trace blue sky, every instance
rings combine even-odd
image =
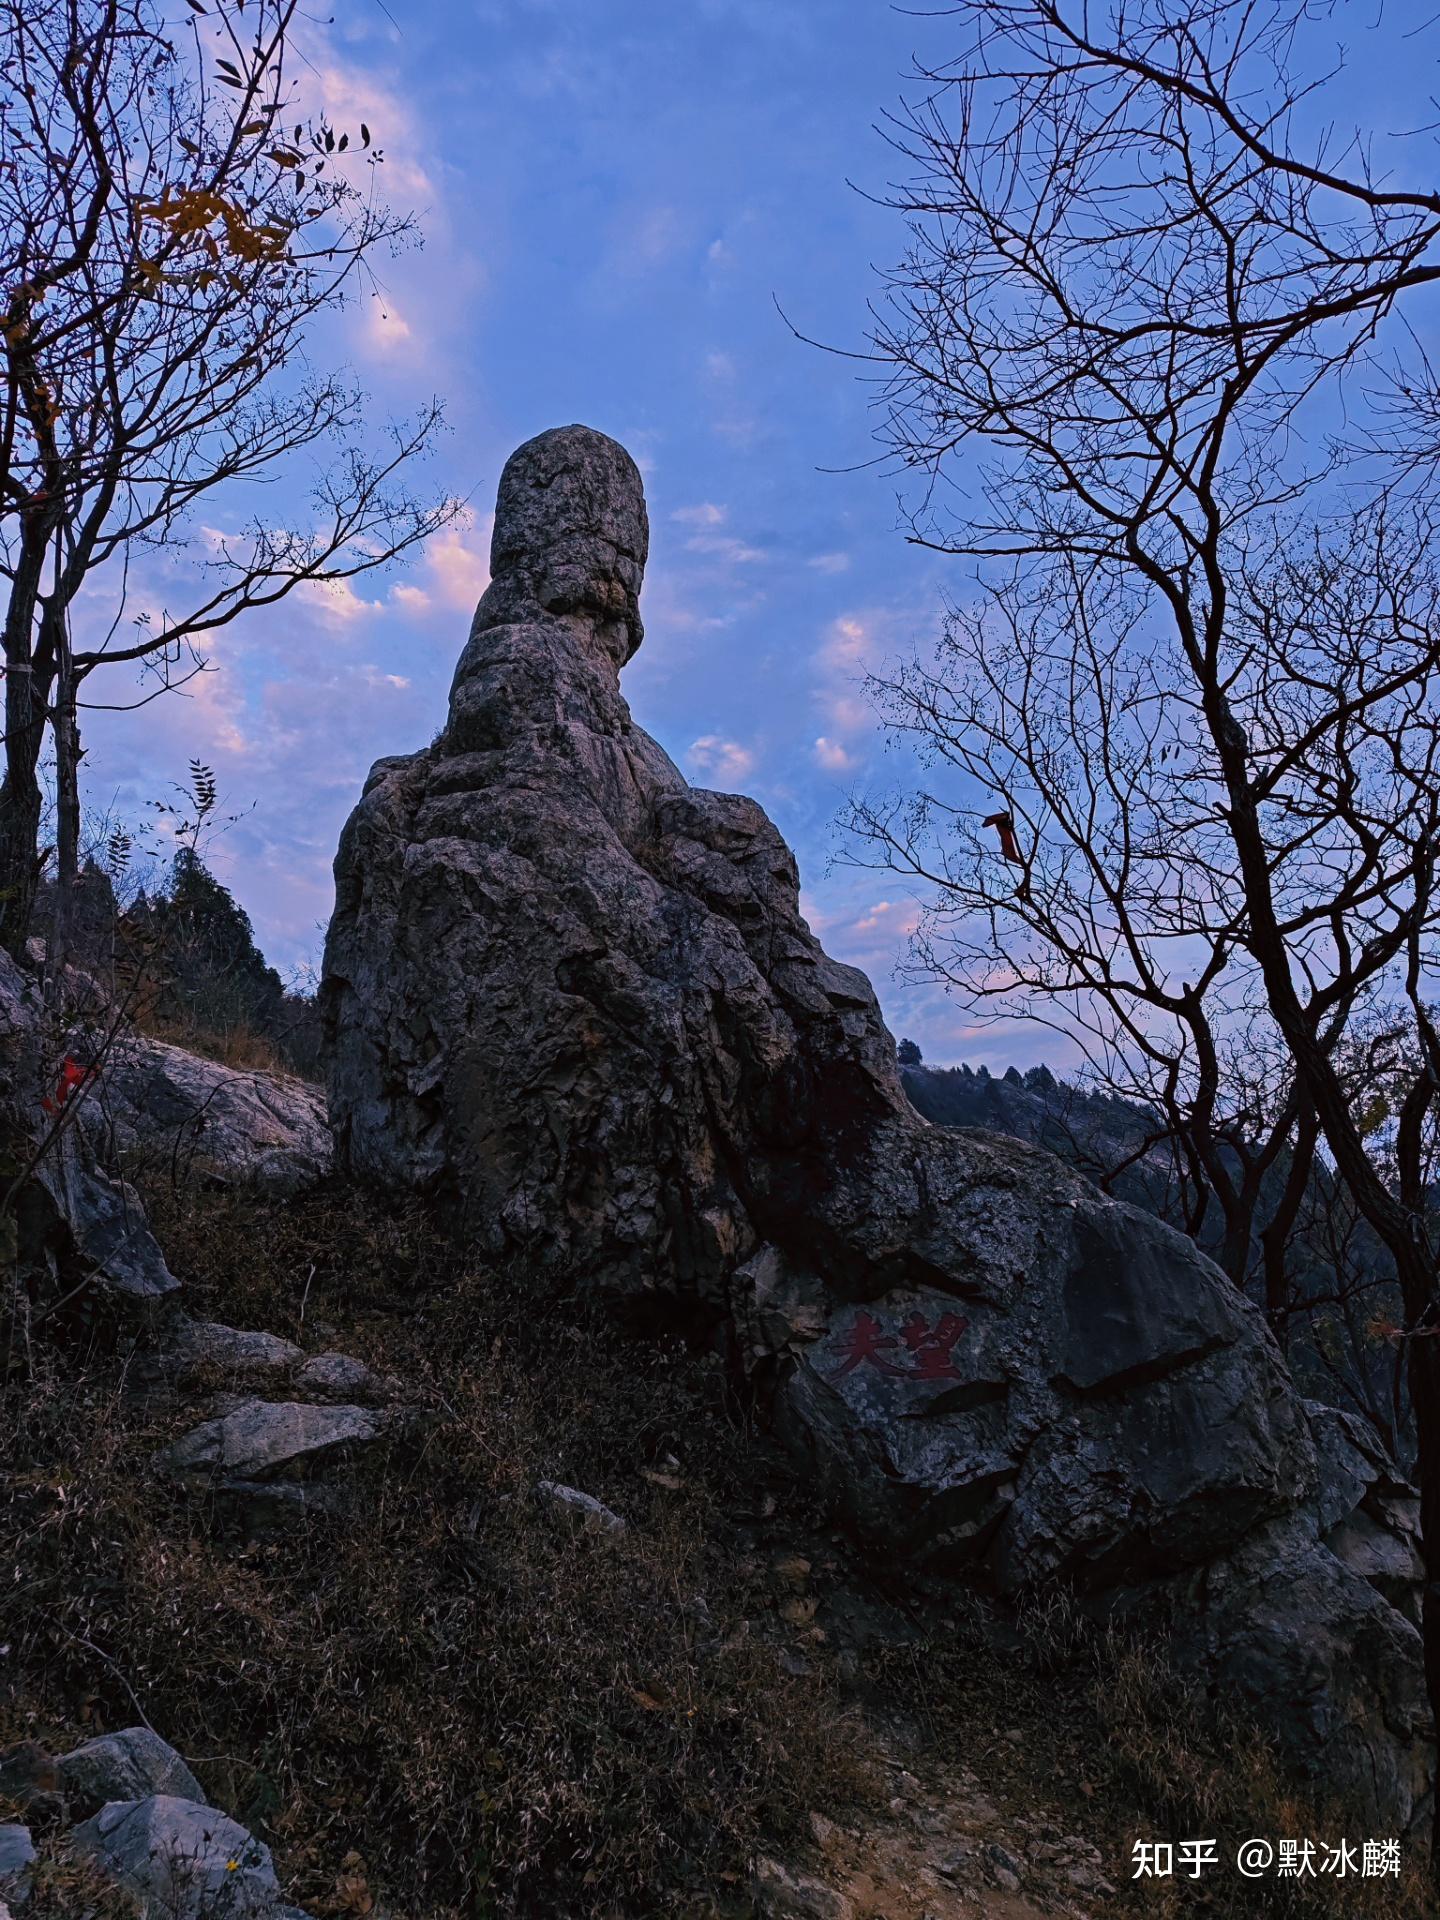
[[[624,678],[634,713],[697,783],[755,794],[797,850],[809,919],[832,952],[870,972],[894,1030],[918,1038],[928,1059],[1026,1065],[1058,1048],[1038,1030],[981,1028],[937,988],[902,985],[894,976],[916,908],[895,878],[833,864],[845,844],[834,823],[847,789],[903,778],[857,685],[865,668],[924,643],[938,628],[941,589],[964,592],[963,565],[905,544],[893,481],[877,468],[864,369],[795,341],[776,304],[807,334],[859,348],[877,275],[904,247],[899,217],[874,204],[895,163],[876,126],[902,93],[913,50],[938,61],[951,49],[955,24],[863,0],[474,0],[337,0],[334,24],[309,34],[303,102],[352,127],[363,118],[387,154],[381,180],[390,201],[421,216],[425,249],[385,264],[383,283],[315,342],[315,352],[356,366],[381,417],[440,393],[451,419],[427,478],[472,502],[471,524],[440,537],[406,573],[340,594],[306,594],[214,637],[211,674],[131,716],[93,715],[88,731],[91,805],[139,820],[197,756],[215,767],[230,810],[249,809],[209,853],[252,917],[265,952],[284,972],[319,960],[337,835],[373,758],[425,745],[443,719],[448,682],[486,573],[490,508],[500,467],[513,447],[543,428],[579,419],[621,439],[645,473],[652,529],[644,646]],[[1365,111],[1353,80],[1345,105]]]
[[[842,345],[862,345],[875,264],[893,257],[902,238],[897,219],[862,196],[884,188],[890,156],[874,125],[895,100],[913,48],[940,27],[861,0],[498,0],[493,4],[431,0],[386,14],[373,0],[341,0],[333,26],[311,38],[305,87],[343,126],[364,119],[387,154],[380,181],[392,203],[416,208],[425,248],[385,265],[381,295],[362,299],[316,347],[357,367],[380,415],[441,393],[451,422],[426,478],[472,500],[473,524],[441,538],[406,572],[338,595],[301,597],[213,637],[211,674],[131,716],[93,715],[87,734],[90,803],[141,820],[195,755],[216,767],[229,810],[254,808],[211,845],[210,858],[250,913],[266,953],[284,971],[319,959],[336,837],[373,758],[426,744],[443,718],[449,679],[486,573],[489,514],[503,458],[537,430],[578,419],[620,438],[644,470],[652,525],[644,647],[624,678],[634,713],[697,783],[753,793],[797,849],[810,920],[832,951],[871,973],[893,1025],[938,1058],[1008,1059],[1015,1049],[987,1034],[970,1041],[957,1006],[891,978],[915,909],[893,880],[833,865],[836,814],[850,785],[888,776],[878,725],[856,685],[865,668],[932,632],[947,564],[904,543],[893,483],[867,465],[874,458],[867,390],[854,364],[796,342],[782,320]]]

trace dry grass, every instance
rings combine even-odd
[[[1156,1920],[1183,1920],[1202,1913],[1214,1920],[1430,1920],[1436,1910],[1434,1888],[1417,1859],[1406,1860],[1400,1878],[1321,1877],[1244,1879],[1234,1865],[1236,1847],[1251,1837],[1358,1843],[1377,1835],[1354,1809],[1297,1793],[1266,1738],[1254,1727],[1209,1700],[1168,1663],[1162,1641],[1091,1624],[1065,1592],[1055,1591],[1021,1610],[1014,1651],[996,1658],[986,1609],[961,1597],[938,1633],[870,1658],[868,1678],[883,1696],[912,1704],[927,1747],[946,1758],[960,1753],[980,1774],[983,1786],[1006,1804],[1057,1810],[1103,1851],[1117,1893],[1104,1911]],[[1219,1862],[1195,1880],[1179,1872],[1171,1879],[1133,1879],[1133,1842],[1217,1838]],[[1022,1734],[1018,1743],[1001,1737],[1001,1729]]]
[[[714,1893],[742,1887],[754,1849],[799,1834],[812,1804],[844,1805],[866,1790],[865,1739],[820,1657],[800,1679],[777,1664],[772,1596],[762,1575],[726,1544],[756,1448],[712,1368],[677,1349],[628,1343],[573,1302],[542,1297],[525,1278],[464,1270],[413,1214],[388,1217],[345,1199],[281,1208],[221,1195],[156,1195],[151,1204],[169,1257],[192,1285],[192,1311],[289,1333],[343,1320],[347,1347],[401,1375],[438,1417],[428,1436],[364,1467],[356,1515],[277,1542],[239,1546],[159,1484],[146,1463],[178,1418],[126,1408],[112,1362],[61,1366],[11,1399],[3,1548],[21,1576],[0,1591],[0,1643],[11,1647],[0,1682],[0,1742],[27,1736],[63,1742],[144,1716],[188,1755],[214,1799],[269,1839],[295,1896],[336,1912],[365,1911],[357,1887],[391,1895],[405,1916],[715,1912]],[[623,1537],[580,1533],[532,1491],[539,1477],[582,1486],[628,1517]],[[678,1458],[679,1491],[643,1477]]]
[[[85,1862],[74,1857],[53,1838],[40,1840],[29,1893],[23,1908],[24,1920],[147,1920],[136,1900],[124,1893]]]
[[[1322,1875],[1307,1877],[1245,1880],[1230,1863],[1235,1846],[1250,1837],[1307,1839],[1335,1846],[1344,1838],[1356,1846],[1377,1835],[1365,1817],[1339,1800],[1315,1799],[1295,1790],[1267,1740],[1222,1705],[1208,1702],[1173,1672],[1160,1646],[1108,1632],[1092,1642],[1089,1690],[1122,1786],[1149,1812],[1155,1824],[1146,1838],[1220,1836],[1223,1869],[1211,1873],[1204,1888],[1180,1879],[1157,1901],[1151,1881],[1134,1899],[1147,1915],[1178,1916],[1202,1910],[1226,1919],[1261,1913],[1285,1920],[1323,1916],[1325,1920],[1424,1920],[1435,1913],[1435,1887],[1413,1852],[1397,1878]]]
[[[242,1019],[204,1022],[163,1018],[155,1011],[138,1003],[133,1012],[133,1025],[152,1038],[180,1047],[234,1069],[290,1074],[295,1072],[274,1040]]]

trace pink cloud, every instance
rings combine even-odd
[[[857,763],[855,757],[839,742],[822,735],[815,740],[813,750],[814,759],[822,769],[832,772],[843,772],[851,770]]]
[[[737,782],[747,777],[754,768],[755,757],[752,751],[737,742],[714,735],[706,735],[695,740],[688,749],[687,758],[700,773],[714,776],[725,781]]]

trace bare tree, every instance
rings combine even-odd
[[[927,479],[912,537],[981,562],[985,604],[955,613],[937,665],[891,681],[900,720],[964,775],[955,793],[927,792],[906,811],[862,807],[857,822],[883,853],[932,883],[943,926],[966,928],[944,958],[978,993],[1035,992],[1106,1050],[1176,1094],[1196,1177],[1226,1198],[1227,1169],[1208,1144],[1245,1051],[1267,1064],[1257,1156],[1302,1165],[1310,1142],[1392,1264],[1401,1292],[1427,1561],[1424,1635],[1431,1705],[1440,1711],[1440,1310],[1426,1168],[1440,1082],[1434,991],[1440,810],[1440,655],[1430,514],[1440,396],[1399,310],[1440,276],[1440,193],[1376,174],[1363,141],[1339,142],[1314,97],[1338,69],[1304,71],[1329,10],[1290,0],[1155,0],[1087,6],[1058,0],[970,0],[951,9],[964,37],[958,56],[895,121],[894,142],[913,172],[893,198],[909,219],[912,244],[879,309],[874,353],[885,368],[882,433],[900,462]],[[1387,1006],[1402,1007],[1410,1049],[1389,1152],[1363,1126],[1348,1043]],[[964,523],[946,507],[958,448],[989,445],[983,488]],[[985,852],[964,811],[1013,825],[1012,857]]]
[[[79,716],[89,685],[98,667],[123,666],[151,682],[118,704],[141,704],[200,668],[205,635],[309,582],[336,582],[391,562],[455,515],[459,503],[418,494],[407,476],[441,424],[438,401],[376,436],[366,431],[364,396],[348,372],[314,366],[303,352],[309,325],[365,288],[372,266],[416,237],[413,217],[388,211],[375,194],[377,150],[368,127],[343,132],[304,114],[291,85],[297,0],[189,0],[184,29],[168,29],[153,0],[0,0],[0,572],[4,578],[5,765],[0,794],[0,944],[16,952],[25,940],[38,875],[39,761],[47,727],[55,744],[60,880],[73,879],[77,864]],[[244,500],[247,482],[283,480],[303,494],[284,518],[255,515],[239,533],[202,532],[195,515],[208,498]],[[110,596],[109,620],[78,622],[77,603],[93,609],[99,588]]]
[[[1079,1046],[1095,1082],[1153,1112],[1156,1126],[1108,1176],[1111,1185],[1134,1160],[1173,1146],[1179,1223],[1196,1235],[1219,1213],[1218,1257],[1239,1285],[1258,1274],[1277,1335],[1295,1308],[1283,1256],[1314,1165],[1319,1130],[1268,1008],[1259,967],[1245,939],[1245,882],[1226,822],[1223,780],[1184,659],[1123,574],[1070,562],[1008,571],[974,604],[952,608],[938,649],[870,682],[890,722],[943,776],[903,800],[858,799],[850,823],[875,858],[923,883],[929,899],[914,953],[920,971],[961,988],[981,1014],[1041,1021]],[[1227,698],[1272,806],[1271,882],[1289,950],[1311,984],[1328,1051],[1341,1060],[1351,1103],[1369,1098],[1374,1059],[1359,1043],[1368,1015],[1393,984],[1394,946],[1360,938],[1406,901],[1415,863],[1429,861],[1428,810],[1413,803],[1432,784],[1439,741],[1432,695],[1440,675],[1440,584],[1425,516],[1366,507],[1301,538],[1267,527],[1263,549],[1233,556]],[[1011,831],[997,845],[976,815],[998,795]],[[1367,1025],[1377,1043],[1395,1027],[1395,1018]]]

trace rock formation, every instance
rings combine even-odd
[[[72,1834],[75,1850],[91,1859],[103,1875],[140,1901],[142,1912],[173,1920],[283,1920],[309,1920],[307,1915],[283,1903],[269,1848],[238,1823],[204,1803],[154,1793],[143,1799],[109,1803]]]
[[[1178,1597],[1195,1670],[1252,1698],[1297,1761],[1396,1826],[1423,1822],[1430,1767],[1418,1634],[1394,1599],[1404,1533],[1343,1559],[1327,1544],[1374,1490],[1378,1471],[1327,1428],[1324,1447],[1349,1462],[1341,1513],[1319,1479],[1314,1429],[1261,1318],[1189,1241],[1021,1142],[929,1126],[907,1102],[875,997],[864,975],[827,957],[800,915],[794,857],[753,800],[694,789],[632,720],[618,678],[643,638],[638,601],[648,538],[640,478],[625,451],[599,433],[574,426],[542,434],[511,457],[499,482],[491,577],[456,672],[445,727],[431,748],[376,764],[341,842],[324,978],[331,1118],[342,1168],[363,1181],[430,1195],[483,1252],[567,1267],[639,1317],[666,1316],[723,1345],[769,1395],[775,1421],[867,1542],[891,1555],[979,1573],[1004,1595],[1059,1575],[1103,1606]],[[1386,1531],[1384,1500],[1371,1498],[1364,1523]]]
[[[109,1042],[96,1087],[81,1109],[82,1123],[103,1162],[130,1171],[146,1161],[182,1178],[196,1175],[285,1197],[324,1178],[329,1171],[332,1151],[321,1090],[289,1073],[233,1068],[126,1027]]]

